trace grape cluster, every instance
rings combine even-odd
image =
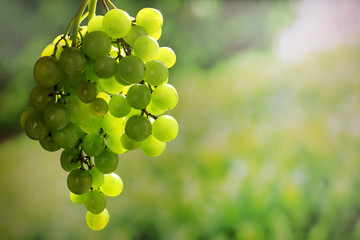
[[[89,227],[94,230],[102,230],[109,222],[109,214],[106,208],[106,196],[113,197],[117,196],[123,191],[123,183],[120,177],[115,173],[119,160],[118,154],[123,154],[130,150],[141,149],[146,155],[154,157],[159,155],[164,151],[166,144],[177,136],[179,128],[176,120],[172,116],[161,114],[177,106],[178,96],[176,89],[168,83],[169,69],[175,64],[176,56],[172,49],[165,47],[160,47],[157,41],[160,37],[163,20],[161,13],[157,9],[145,8],[138,12],[136,18],[132,18],[124,10],[112,9],[103,16],[97,15],[90,19],[87,26],[80,26],[75,39],[68,34],[59,36],[44,49],[33,70],[34,79],[37,84],[30,94],[31,106],[24,111],[21,117],[21,125],[29,138],[39,141],[43,149],[53,152],[63,148],[60,159],[61,167],[68,172],[67,185],[70,191],[70,199],[76,204],[84,204],[87,210],[86,221]]]

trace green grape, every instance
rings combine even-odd
[[[117,82],[114,76],[109,78],[104,79],[100,79],[100,85],[103,89],[105,91],[111,94],[117,94],[121,92],[124,88],[124,86]]]
[[[179,129],[179,127],[177,121],[172,117],[168,115],[162,115],[156,119],[152,125],[152,133],[155,138],[163,142],[168,142],[172,140],[177,136]]]
[[[91,114],[87,120],[79,125],[80,129],[86,133],[97,133],[100,131],[102,123],[103,118],[98,117],[94,116]]]
[[[162,29],[160,29],[160,30],[154,33],[148,34],[148,35],[156,40],[159,40],[162,34]]]
[[[86,81],[86,77],[85,73],[80,73],[82,74],[74,75],[64,74],[64,79],[65,83],[66,83],[73,89],[77,90],[79,86],[81,83]]]
[[[82,47],[82,49],[86,55],[93,59],[97,59],[101,57],[105,56],[110,52],[111,48],[111,42],[110,38],[105,32],[99,31],[94,31],[87,34],[86,34],[83,40]]]
[[[52,131],[52,135],[54,140],[60,147],[65,148],[69,147],[74,146],[79,138],[78,131],[76,125],[70,122],[65,127],[60,130],[58,130]]]
[[[88,23],[88,32],[99,31],[103,31],[102,23],[103,21],[103,16],[99,15],[98,16],[94,16]]]
[[[85,200],[85,195],[87,194],[80,194],[80,195],[72,193],[73,192],[69,191],[69,196],[72,202],[73,202],[77,204],[83,204]]]
[[[134,115],[127,120],[125,127],[125,132],[127,136],[139,142],[143,141],[144,140],[151,134],[152,126],[150,120],[142,116]]]
[[[133,47],[135,55],[139,57],[144,61],[150,61],[156,58],[158,54],[159,49],[159,45],[157,41],[153,38],[149,36],[140,36],[135,42]]]
[[[64,105],[57,103],[53,103],[47,105],[44,111],[44,121],[47,126],[52,130],[59,130],[63,128],[69,123],[70,119],[70,115],[68,110]]]
[[[119,118],[123,117],[129,114],[131,108],[128,103],[125,96],[121,94],[117,94],[119,95],[113,95],[110,101],[109,102],[109,110],[112,115]]]
[[[143,36],[147,35],[146,29],[141,26],[137,25],[132,25],[132,26],[129,32],[124,38],[125,41],[131,46],[133,46],[137,38],[141,37],[139,36]]]
[[[50,103],[55,102],[55,96],[53,93],[53,89],[48,88],[44,88],[38,85],[31,91],[30,98],[30,102],[33,107],[39,110],[44,110],[46,106]]]
[[[150,102],[151,98],[151,94],[150,90],[148,86],[144,84],[134,84],[128,90],[126,98],[129,105],[133,108],[138,109],[142,109],[146,107]]]
[[[90,189],[92,182],[91,174],[88,171],[80,169],[75,169],[70,172],[67,178],[67,185],[69,190],[75,194],[79,194],[78,195],[82,194],[87,193]]]
[[[64,72],[70,75],[77,75],[85,71],[87,62],[85,56],[78,48],[72,47],[68,48],[65,48],[62,53],[61,53],[59,62]]]
[[[121,146],[127,150],[134,150],[139,148],[141,143],[140,142],[133,139],[126,135],[125,131],[121,136],[120,139]]]
[[[98,188],[102,186],[104,181],[104,174],[99,171],[96,167],[94,167],[90,169],[89,172],[92,176],[92,187],[94,188]]]
[[[52,135],[48,135],[48,136],[40,140],[39,139],[39,144],[40,142],[41,147],[47,151],[52,152],[54,152],[60,149],[60,146],[55,142],[51,136]]]
[[[52,43],[48,45],[47,45],[43,50],[41,54],[41,57],[50,56],[52,56],[54,52],[56,44],[57,43]],[[57,45],[55,57],[57,59],[59,59],[64,46],[63,44],[59,43]]]
[[[145,81],[149,84],[153,86],[157,86],[163,83],[168,77],[168,69],[164,63],[160,61],[157,60],[153,60],[146,63],[146,68]]]
[[[152,98],[153,104],[157,106],[158,108],[166,110],[170,110],[174,108],[177,105],[178,101],[178,95],[176,90],[172,85],[168,84],[163,84],[165,85],[161,85],[154,89],[153,93],[152,94]]]
[[[115,38],[121,38],[128,34],[131,28],[132,23],[130,17],[127,13],[122,10],[118,9],[112,9],[105,14],[103,19],[102,26],[104,30],[110,37]]]
[[[84,122],[88,119],[90,115],[89,108],[88,104],[83,103],[77,96],[76,94],[72,94],[71,96],[67,98],[66,105],[67,109],[68,108],[70,115],[70,121],[74,123],[79,124]]]
[[[120,84],[124,86],[127,86],[131,84],[127,82],[126,83],[125,79],[123,79],[121,75],[120,75],[118,71],[117,71],[114,76],[116,81]]]
[[[104,99],[100,98],[96,98],[94,101],[89,104],[89,109],[91,113],[95,116],[100,117],[102,117],[106,115],[108,111],[108,105],[106,101]]]
[[[85,103],[89,103],[93,102],[96,98],[97,94],[97,88],[94,83],[89,82],[85,82],[80,84],[77,90],[77,93],[78,97],[81,101]]]
[[[115,173],[111,173],[109,174],[105,174],[104,178],[104,182],[100,189],[104,194],[110,197],[115,197],[121,194],[123,190],[123,183],[120,177]]]
[[[118,154],[122,154],[128,151],[127,150],[127,149],[122,146],[121,141],[120,135],[112,135],[114,136],[109,136],[107,139],[107,145],[109,148],[109,149]],[[134,140],[130,139],[133,141],[136,141]]]
[[[106,208],[105,208],[103,212],[99,214],[94,214],[89,211],[87,212],[86,217],[86,222],[88,226],[91,230],[97,231],[101,230],[105,228],[109,221],[109,214]]]
[[[50,130],[46,125],[43,120],[43,114],[39,111],[32,111],[28,116],[25,122],[24,129],[28,137],[34,140],[40,140],[44,138],[49,135],[50,131]]]
[[[106,206],[106,196],[100,191],[96,189],[95,189],[86,193],[85,196],[84,204],[88,211],[89,211],[95,214],[99,214],[104,211],[104,210]]]
[[[171,68],[176,62],[176,57],[175,53],[171,48],[167,47],[160,47],[159,50],[158,54],[156,58],[156,60],[158,60],[162,62],[166,65],[167,68]]]
[[[100,134],[96,133],[92,133],[87,135],[86,135],[83,140],[83,149],[86,154],[90,156],[97,156],[103,152],[105,148],[106,145],[104,139]]]
[[[107,93],[103,91],[99,91],[99,87],[98,89],[99,93],[98,93],[97,97],[102,99],[105,100],[106,103],[108,104],[111,99],[111,96]]]
[[[33,75],[36,82],[41,86],[45,88],[49,88],[54,86],[61,80],[63,72],[62,71],[60,67],[59,62],[56,58],[49,56],[44,56],[46,57],[42,57],[35,63],[33,71]]]
[[[140,115],[142,114],[142,110],[138,109],[131,108],[131,110],[129,114],[127,116],[126,114],[125,120],[125,124],[129,118],[135,115]]]
[[[72,147],[64,149],[60,156],[60,164],[64,171],[71,172],[72,170],[80,168],[81,165],[80,160],[80,154],[81,156],[80,150],[79,150],[75,148]]]
[[[151,135],[141,143],[141,150],[147,155],[153,157],[159,156],[165,150],[166,144],[167,143],[158,140],[154,137]]]
[[[118,165],[119,159],[117,154],[113,152],[108,148],[106,148],[100,155],[96,156],[95,157],[95,164],[99,171],[105,174],[111,173],[111,172],[115,171]]]
[[[36,110],[32,107],[29,107],[25,109],[21,115],[20,120],[20,124],[21,128],[23,128],[24,130],[25,122],[27,118],[31,112],[35,111]]]
[[[105,115],[102,122],[102,128],[106,134],[111,135],[109,136],[115,135],[119,135],[124,131],[125,125],[125,119],[123,118],[119,118],[115,117],[109,113]]]
[[[144,63],[141,58],[140,58],[136,56],[127,56],[123,58],[122,58],[117,66],[117,70],[116,74],[121,76],[121,78],[125,80],[128,83],[137,83],[141,82],[144,78],[145,74],[145,67]]]
[[[136,18],[136,24],[140,26],[143,26],[149,34],[158,32],[161,28],[163,23],[163,18],[161,13],[159,10],[151,8],[143,8],[137,13]]]
[[[165,111],[165,110],[160,108],[153,103],[153,100],[151,100],[149,104],[146,108],[146,110],[150,113],[154,115],[160,115],[164,113]],[[153,99],[153,96],[152,97]]]
[[[117,64],[115,60],[112,56],[107,55],[97,59],[94,64],[94,71],[99,78],[108,78],[113,77],[117,69]]]
[[[94,70],[94,65],[91,63],[87,65],[85,72],[86,79],[87,79],[93,82],[97,82],[99,79]]]

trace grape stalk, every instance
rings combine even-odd
[[[160,47],[157,41],[162,33],[163,18],[161,12],[152,8],[141,9],[134,18],[123,10],[119,9],[109,0],[101,0],[106,11],[104,16],[96,15],[96,0],[84,0],[75,17],[71,20],[64,33],[56,37],[42,52],[33,69],[33,75],[36,85],[30,93],[30,106],[23,113],[20,120],[21,126],[29,138],[38,141],[43,149],[53,152],[61,149],[60,164],[63,170],[68,171],[67,184],[70,200],[77,204],[82,204],[87,208],[86,221],[89,228],[96,231],[104,229],[109,221],[109,213],[106,207],[107,197],[116,197],[123,192],[123,180],[114,172],[118,167],[119,155],[132,150],[141,149],[144,154],[153,157],[159,156],[165,150],[166,144],[176,138],[179,128],[177,121],[166,113],[178,104],[178,94],[174,86],[168,83],[169,69],[176,63],[176,55],[170,47]],[[80,25],[88,17],[88,25]]]

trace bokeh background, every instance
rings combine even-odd
[[[179,122],[180,132],[177,138],[168,144],[164,153],[158,158],[147,157],[139,150],[121,155],[117,173],[122,177],[125,191],[117,198],[107,198],[111,221],[103,231],[93,233],[85,224],[86,208],[70,202],[66,185],[67,173],[61,169],[59,161],[60,151],[53,153],[44,152],[37,141],[29,140],[19,126],[20,113],[29,105],[29,94],[35,83],[32,78],[32,68],[44,47],[63,32],[80,5],[81,0],[1,0],[0,20],[0,239],[70,239],[217,240],[233,239],[250,240],[327,240],[360,239],[360,4],[357,0],[334,1],[318,0],[287,1],[155,0],[112,0],[115,4],[133,16],[143,7],[154,7],[162,12],[165,20],[160,45],[173,47],[178,57],[177,63],[170,71],[170,83],[177,88],[180,99],[178,106],[170,112]],[[102,6],[98,4],[98,14],[105,14]]]

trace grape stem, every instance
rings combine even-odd
[[[88,19],[88,23],[95,15],[97,3],[97,0],[89,0],[88,7],[88,13],[89,11]]]
[[[102,0],[102,3],[107,13],[109,10],[109,9],[105,1],[106,0]]]
[[[146,108],[142,109],[141,108],[142,113],[143,114],[141,115],[146,114],[148,118],[149,116],[153,118],[155,120],[159,117],[157,116],[156,116],[150,113],[146,110]]]
[[[72,40],[72,47],[76,47],[77,37],[80,23],[81,19],[82,16],[85,9],[88,4],[89,0],[83,0],[83,1],[76,15],[73,20],[73,32],[71,40]]]
[[[110,0],[106,0],[106,2],[110,5],[112,5],[110,6],[114,9],[116,9],[116,7]]]

